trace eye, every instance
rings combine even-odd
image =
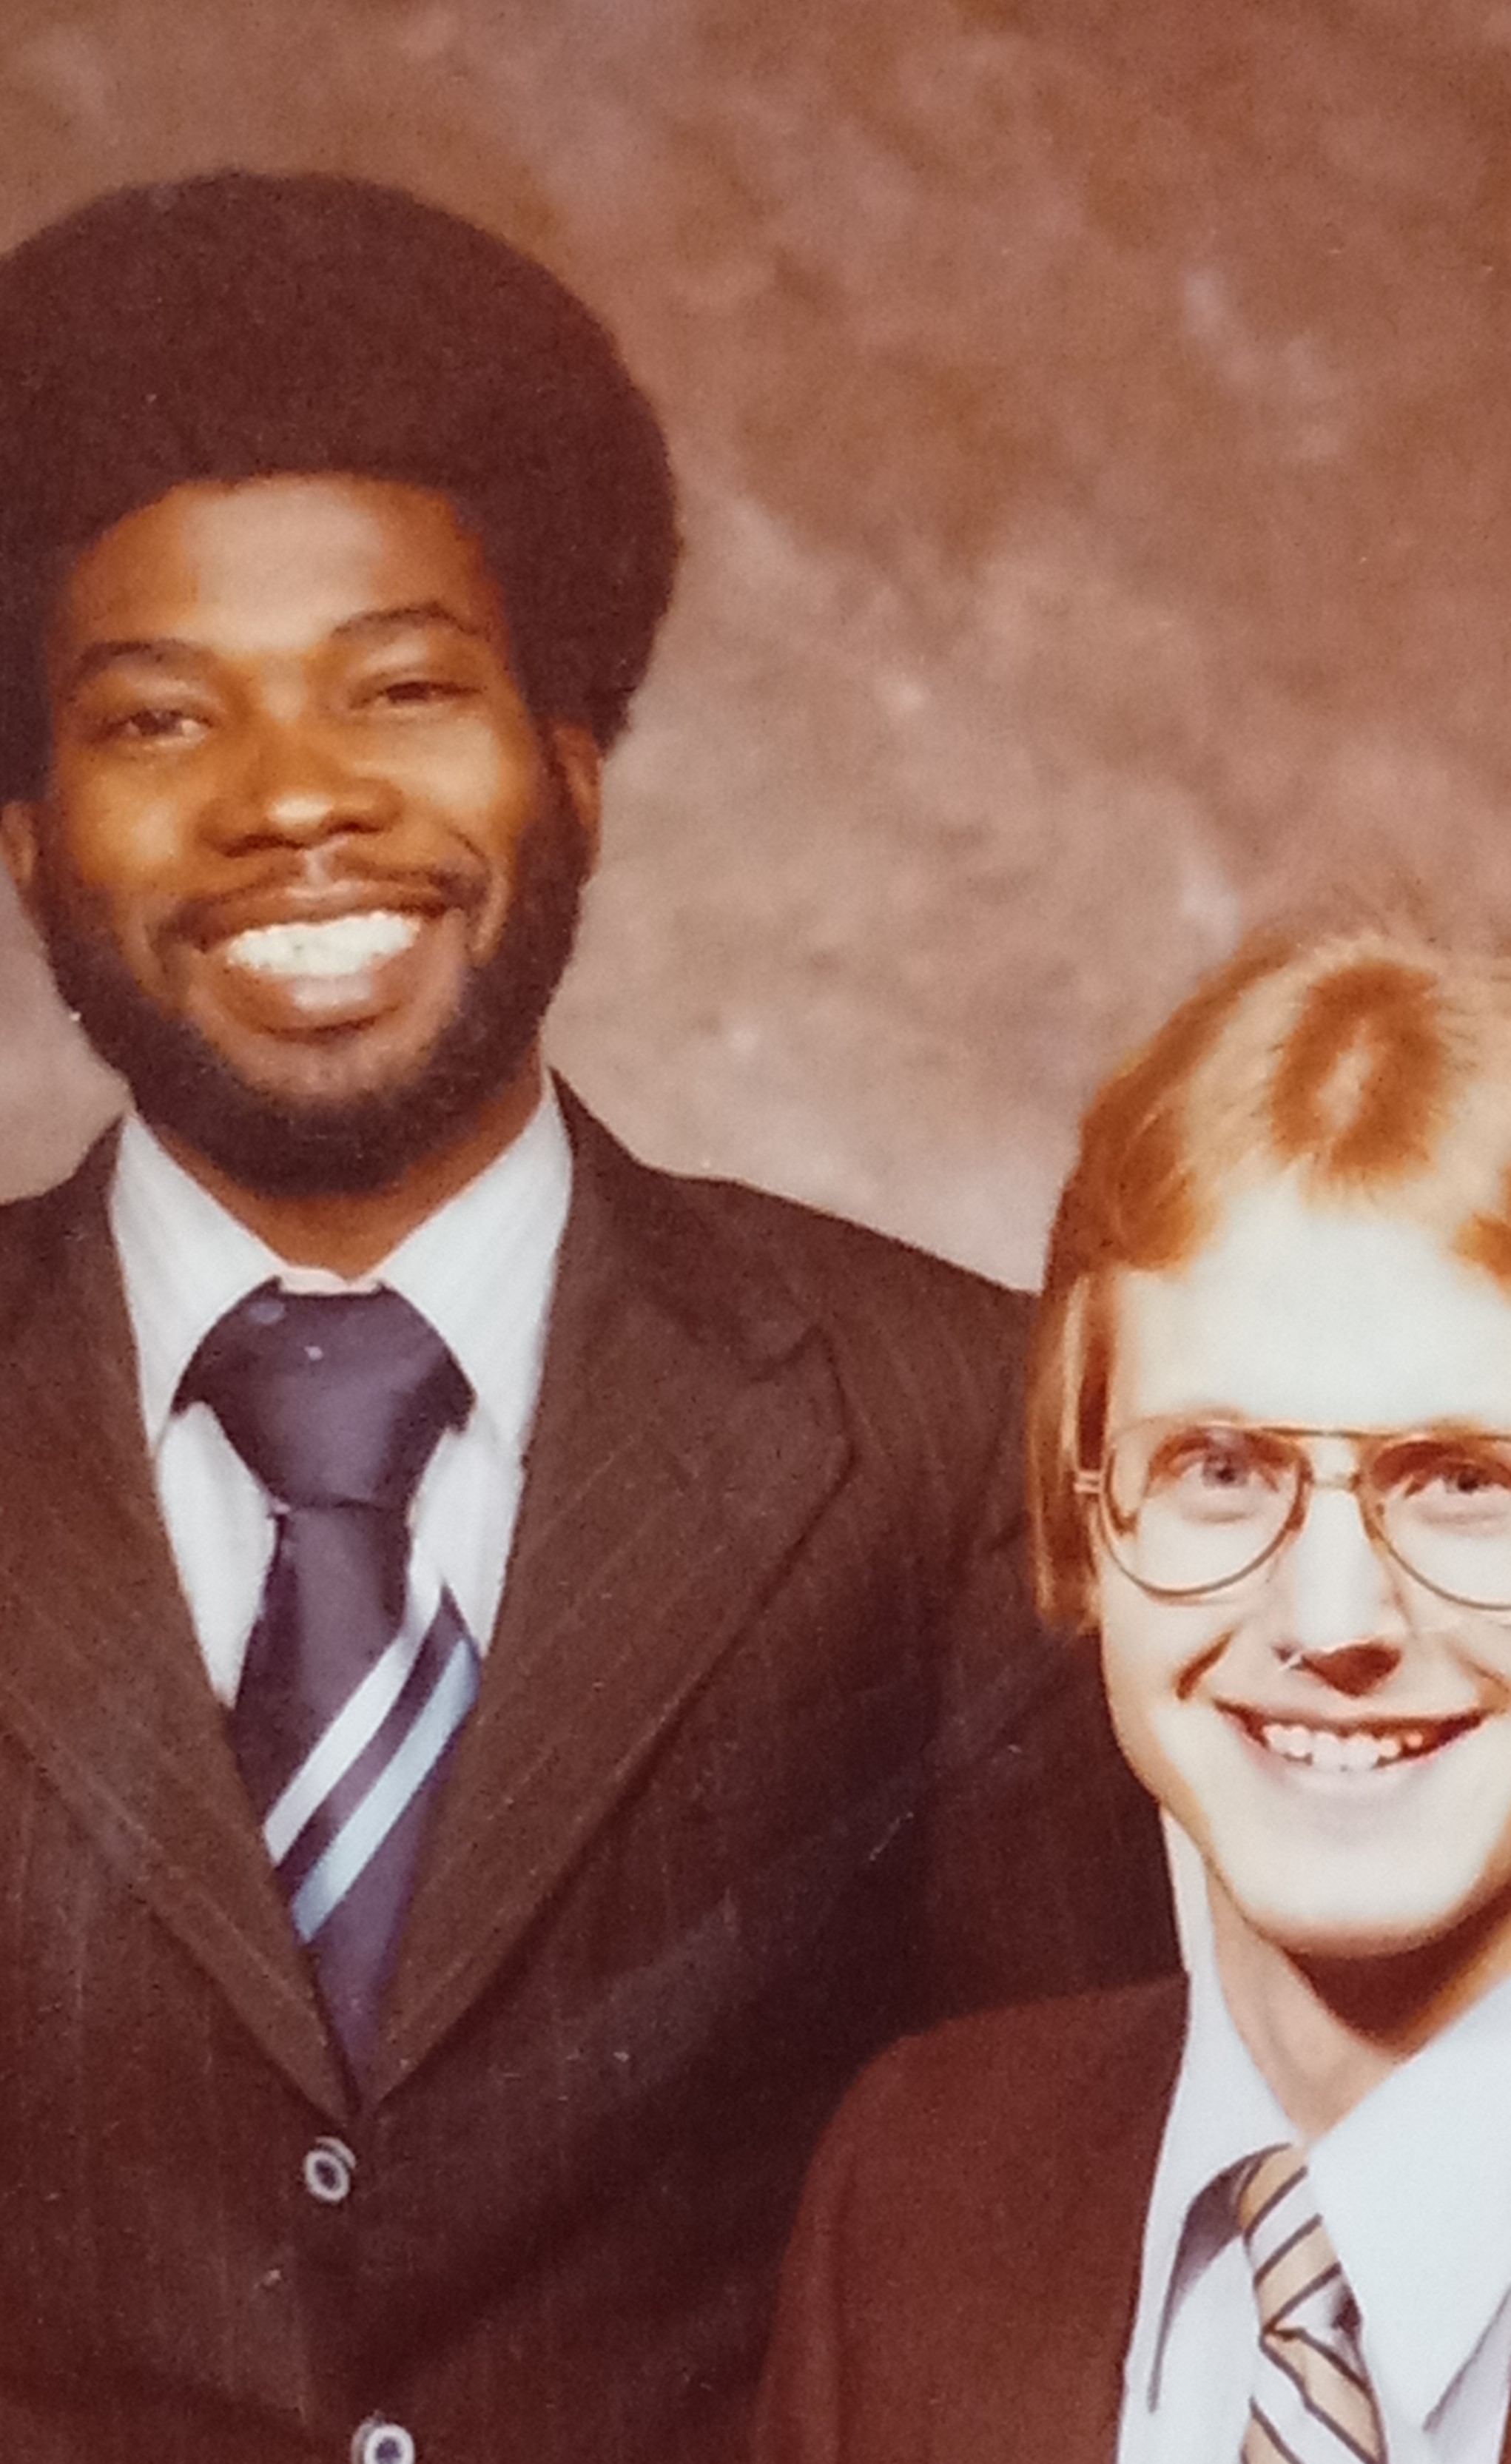
[[[208,730],[208,722],[204,714],[179,704],[144,704],[125,710],[105,713],[91,731],[98,741],[148,746],[199,740]]]
[[[392,711],[426,710],[476,698],[477,687],[456,676],[425,673],[406,673],[377,681],[356,696],[360,704]]]
[[[1169,1432],[1153,1452],[1145,1480],[1145,1497],[1175,1508],[1188,1518],[1219,1520],[1248,1514],[1292,1487],[1295,1467],[1290,1452],[1269,1434],[1227,1425],[1194,1425]]]
[[[1493,1441],[1424,1438],[1394,1446],[1377,1458],[1372,1468],[1375,1487],[1392,1505],[1407,1508],[1416,1520],[1463,1527],[1511,1523],[1511,1446]]]

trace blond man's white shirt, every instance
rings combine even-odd
[[[1308,2170],[1321,2213],[1361,2313],[1361,2346],[1380,2412],[1390,2464],[1499,2464],[1511,2390],[1511,1979],[1398,2068],[1308,2150]],[[1246,2417],[1258,2326],[1248,2265],[1220,2182],[1257,2148],[1298,2139],[1230,2018],[1216,1969],[1202,1863],[1185,1834],[1166,1816],[1182,1951],[1190,1980],[1191,2018],[1146,2220],[1137,2309],[1126,2362],[1117,2464],[1207,2464],[1237,2457]]]

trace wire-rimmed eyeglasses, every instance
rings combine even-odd
[[[1101,1529],[1112,1558],[1150,1597],[1192,1601],[1234,1588],[1276,1558],[1303,1528],[1314,1491],[1338,1487],[1353,1493],[1369,1536],[1412,1579],[1444,1599],[1471,1608],[1511,1614],[1511,1433],[1455,1427],[1382,1431],[1167,1418],[1134,1421],[1109,1440],[1101,1470],[1081,1469],[1074,1478],[1079,1492],[1097,1501]],[[1312,1449],[1341,1443],[1353,1451],[1353,1467],[1346,1472],[1320,1472]]]

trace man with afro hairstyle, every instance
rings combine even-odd
[[[67,1001],[130,1089],[131,1111],[63,1187],[0,1210],[0,2438],[26,2464],[734,2464],[802,2165],[845,2080],[885,2039],[971,1995],[1086,1984],[1168,1955],[1160,1869],[1071,1667],[1037,1637],[1018,1571],[1020,1301],[888,1242],[739,1187],[675,1180],[632,1159],[540,1066],[538,1040],[596,847],[601,766],[646,666],[676,561],[673,497],[660,428],[598,321],[539,265],[431,206],[360,182],[229,173],[99,198],[0,263],[0,782],[5,855]]]

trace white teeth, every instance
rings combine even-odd
[[[1365,1772],[1394,1762],[1406,1754],[1422,1753],[1429,1743],[1425,1729],[1396,1730],[1376,1733],[1361,1728],[1343,1732],[1327,1729],[1314,1729],[1299,1724],[1264,1723],[1259,1735],[1266,1749],[1283,1759],[1327,1772]]]
[[[410,947],[419,935],[422,920],[415,914],[375,910],[322,919],[302,919],[251,928],[231,937],[222,954],[230,963],[258,974],[281,978],[336,978],[360,972]]]
[[[1262,1733],[1264,1741],[1270,1749],[1289,1759],[1303,1761],[1310,1760],[1310,1734],[1302,1727],[1272,1726],[1264,1728]]]

